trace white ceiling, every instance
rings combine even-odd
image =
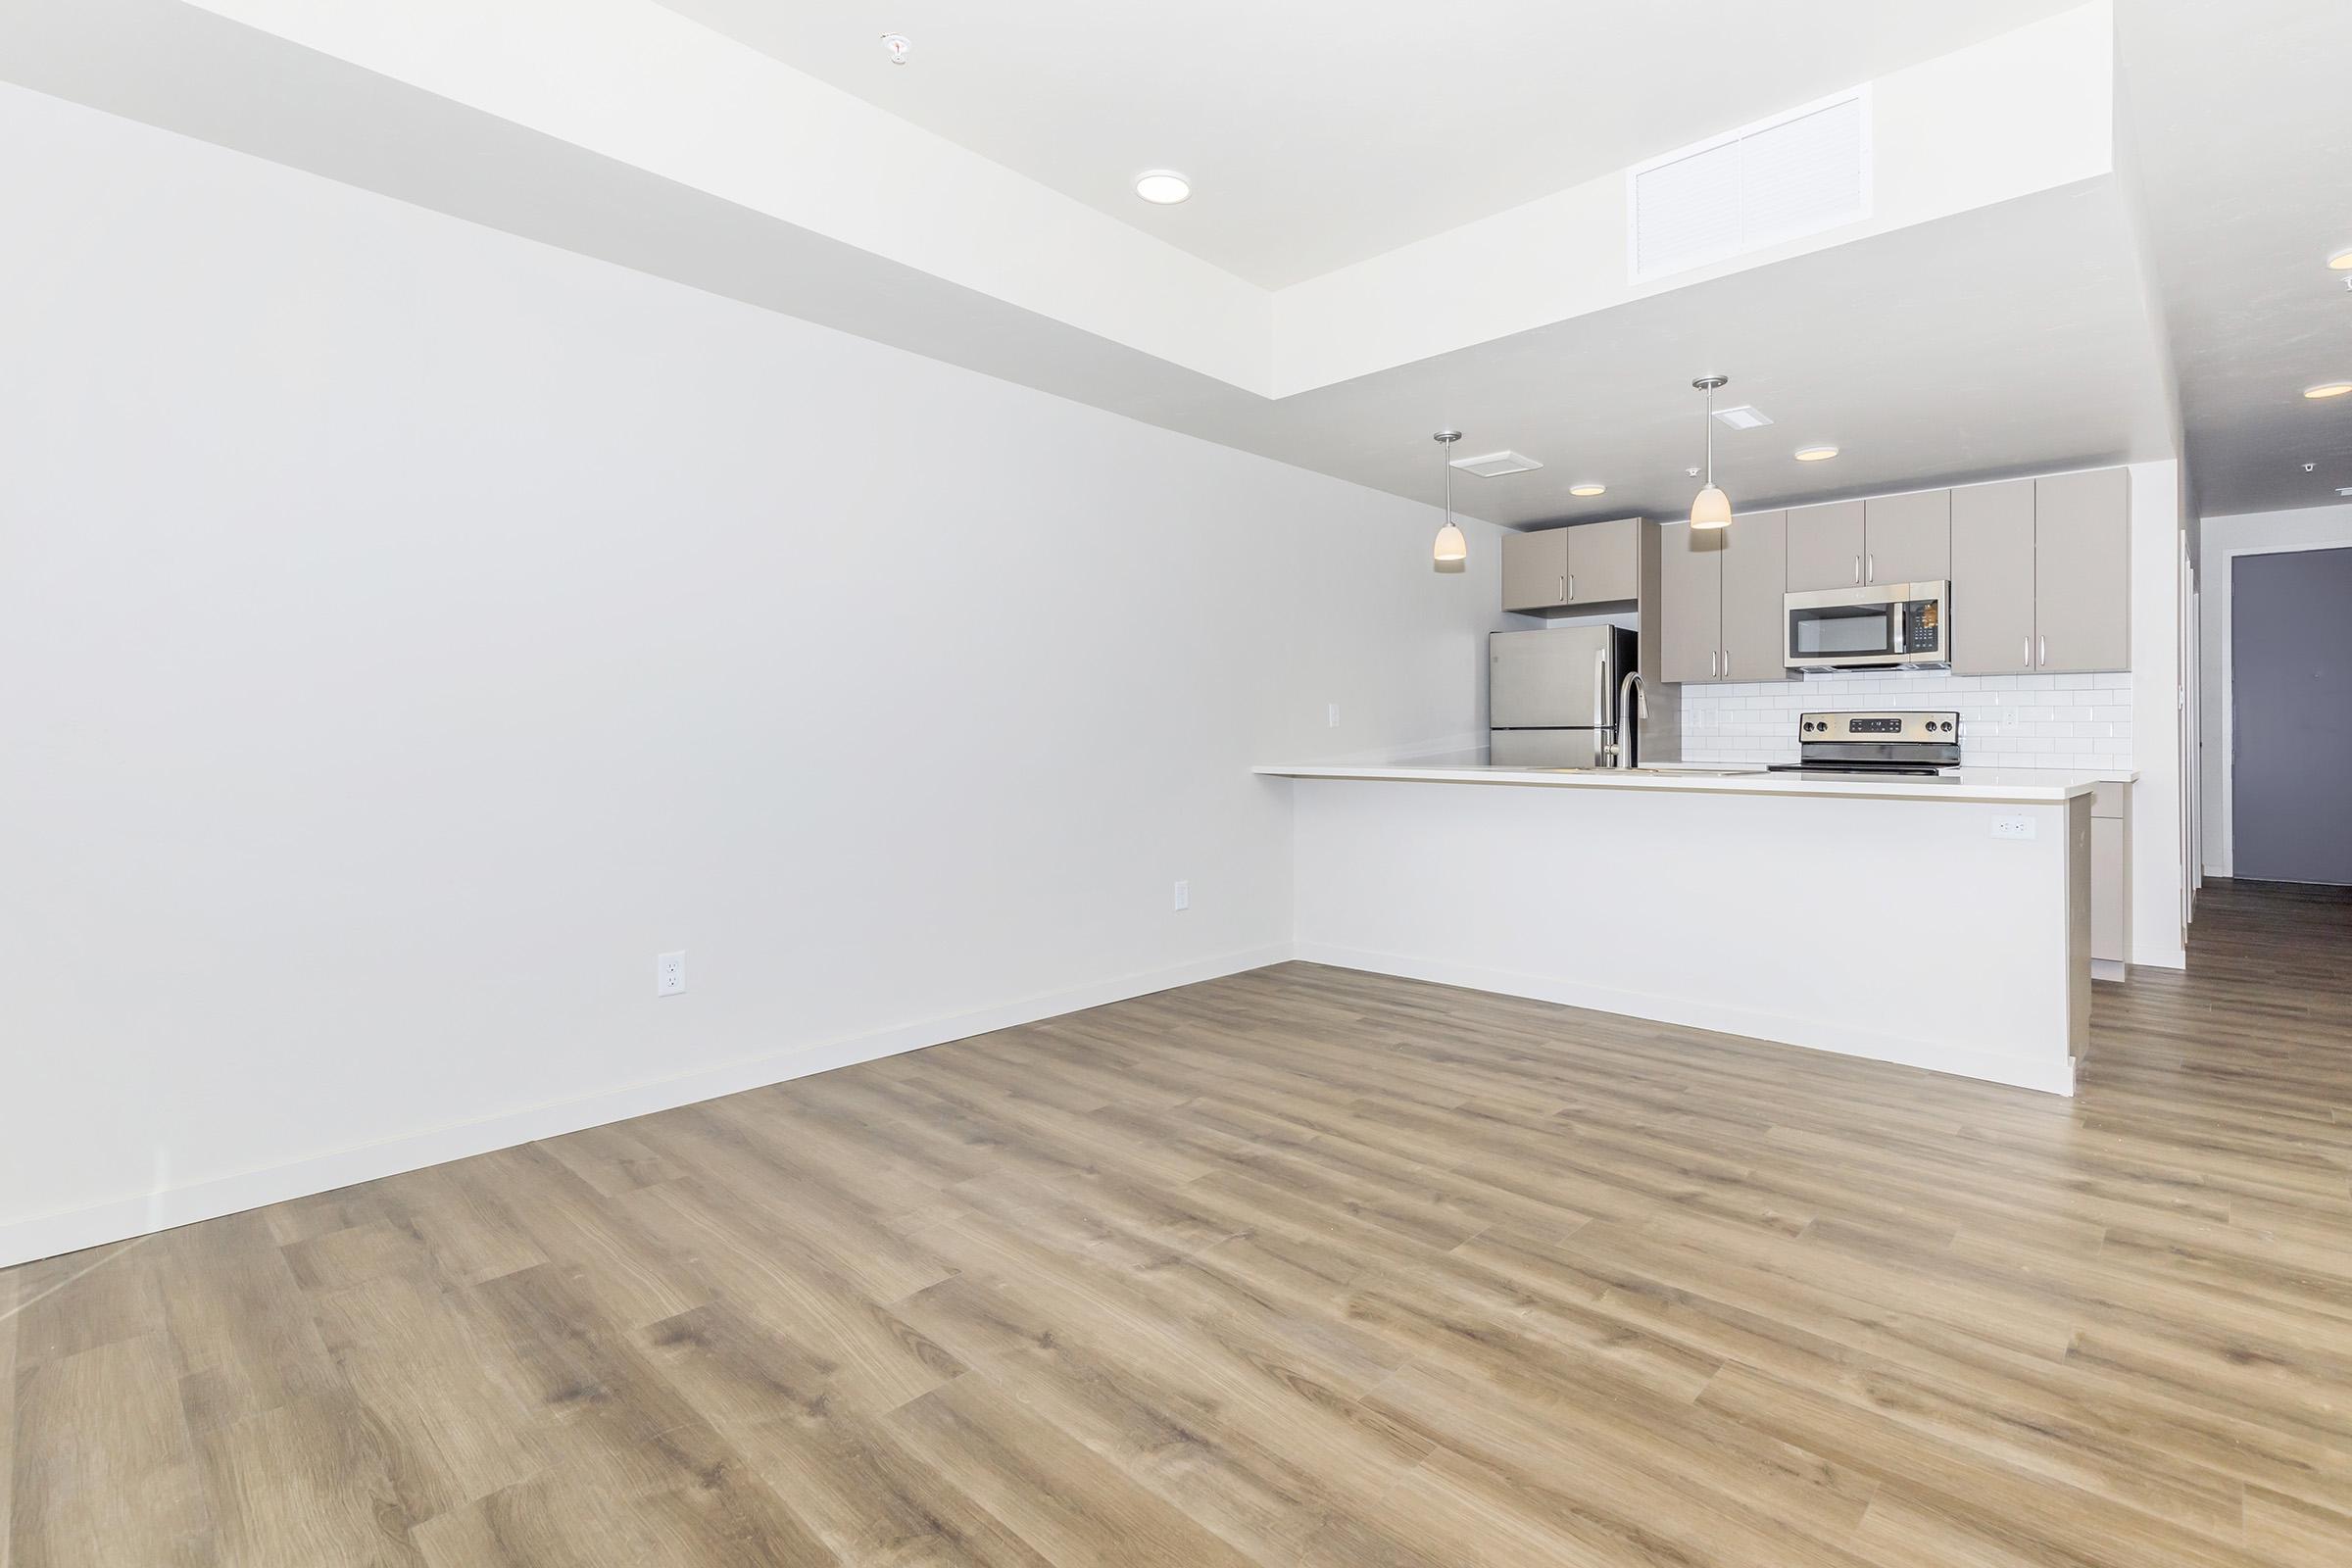
[[[2127,109],[2135,132],[2149,241],[2180,386],[2190,471],[2205,514],[2220,514],[2338,503],[2337,487],[2352,486],[2352,397],[2311,403],[2299,391],[2320,381],[2352,379],[2352,272],[2329,272],[2325,257],[2352,245],[2352,100],[2345,70],[2352,57],[2352,4],[2329,0],[2126,0],[2117,13]]]
[[[1718,436],[1719,474],[1742,507],[2171,454],[2175,360],[2193,476],[2208,514],[2328,503],[2352,477],[2352,400],[2305,403],[2302,385],[2352,373],[2352,297],[2321,260],[2352,239],[2352,101],[2331,77],[2352,51],[2352,6],[2332,0],[2118,0],[2126,159],[1933,218],[1601,306],[1445,337],[1354,376],[1283,398],[918,255],[764,204],[760,174],[821,175],[832,212],[870,209],[872,170],[904,166],[983,215],[1019,208],[1095,250],[1088,299],[1115,312],[1154,291],[1144,279],[1211,280],[1199,320],[1268,296],[1121,225],[1187,221],[1233,239],[1226,264],[1278,277],[1373,251],[1701,134],[1679,111],[1683,82],[1718,79],[1716,125],[1746,120],[2054,6],[1476,4],[1463,8],[1298,1],[1245,14],[1225,0],[1102,8],[1089,45],[1064,0],[958,17],[947,0],[778,6],[762,52],[680,21],[745,0],[606,0],[595,24],[554,23],[530,0],[413,0],[400,12],[311,8],[286,0],[80,0],[75,6],[0,9],[0,76],[419,204],[1370,486],[1435,500],[1439,470],[1429,431],[1457,425],[1473,452],[1515,447],[1545,468],[1455,487],[1465,512],[1504,523],[1679,511],[1700,444],[1692,375],[1719,370],[1779,423]],[[975,140],[1015,131],[1116,179],[1078,204],[944,142],[906,152],[892,135],[931,139],[794,71],[973,105]],[[1174,212],[1138,211],[1124,181],[1143,163],[1178,163],[1246,213],[1201,198]],[[736,127],[779,98],[805,118],[838,105],[864,136],[745,137]],[[957,227],[927,201],[898,212],[908,231],[1037,249],[1027,219]],[[738,86],[737,98],[699,117],[688,65]],[[1199,138],[1191,155],[1118,145],[1162,123]],[[1551,53],[1613,63],[1584,77],[1529,63],[1539,33]],[[916,63],[891,68],[871,36],[894,26],[916,38]],[[1621,245],[1615,213],[1545,246]],[[850,26],[838,60],[788,38]],[[1792,449],[1819,440],[1844,449],[1833,464],[1796,466]],[[2106,37],[2091,52],[2103,161]],[[564,46],[605,52],[560,71],[531,69]],[[1938,166],[1959,169],[1977,148],[1936,137]],[[697,179],[705,155],[725,156],[734,187]],[[1440,14],[1445,35],[1423,38],[1394,21]],[[1929,41],[1929,13],[1965,13],[1941,43]],[[1145,15],[1187,19],[1182,37],[1156,37]],[[1565,494],[1583,478],[1610,486],[1589,502]],[[660,137],[647,157],[609,131]],[[1756,40],[1752,13],[1786,30]],[[1110,95],[1078,77],[1121,75]]]
[[[1283,287],[2070,8],[2082,0],[1982,0],[1940,5],[1882,0],[1025,0],[1017,6],[976,6],[965,0],[661,0],[663,5],[1261,286]],[[1132,194],[1136,173],[1171,167],[1193,178],[1196,196],[1180,208],[1152,208]],[[877,41],[893,31],[913,41],[910,63],[894,67]]]

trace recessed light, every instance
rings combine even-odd
[[[2336,380],[2318,384],[2305,388],[2302,395],[2307,399],[2317,400],[2337,397],[2352,392],[2352,381]]]
[[[2347,247],[2331,255],[2328,260],[2328,269],[2338,270],[2352,270],[2352,247]]]
[[[1798,449],[1794,454],[1796,461],[1810,463],[1830,460],[1838,456],[1839,449],[1833,445],[1818,445]]]
[[[1152,171],[1138,176],[1135,186],[1136,192],[1143,200],[1158,205],[1174,205],[1186,201],[1192,193],[1190,182],[1180,174],[1167,171]]]
[[[1588,498],[1604,494],[1607,486],[1599,483],[1582,483],[1571,486],[1570,491],[1571,496]]]

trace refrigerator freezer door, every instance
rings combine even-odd
[[[1533,767],[1590,767],[1599,765],[1598,748],[1603,732],[1592,729],[1523,729],[1491,731],[1490,763],[1498,766]]]
[[[1605,727],[1619,672],[1614,665],[1617,631],[1605,625],[1496,634],[1491,635],[1490,724],[1494,729]]]

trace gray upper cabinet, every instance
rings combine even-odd
[[[1515,612],[1544,612],[1568,606],[1633,601],[1639,597],[1642,519],[1631,518],[1589,524],[1505,534],[1502,542],[1502,609]]]
[[[2036,671],[2052,672],[2115,671],[2129,668],[2129,475],[2126,469],[2112,468],[2053,476],[2035,480]]]
[[[1581,605],[1635,600],[1639,594],[1641,518],[1627,518],[1559,529],[1566,541],[1569,603]]]
[[[1724,535],[1721,559],[1721,619],[1719,678],[1739,682],[1787,681],[1785,609],[1788,513],[1738,514]]]
[[[1951,655],[1956,674],[2009,674],[2029,672],[2034,668],[2035,605],[2035,480],[2026,479],[1965,487],[1951,492],[1950,575]]]
[[[1656,678],[1666,683],[1703,683],[1717,678],[1721,657],[1721,592],[1722,531],[1693,532],[1687,522],[1665,525],[1659,529],[1660,567],[1658,577],[1659,661]]]
[[[1864,584],[1909,583],[1947,580],[1951,574],[1951,490],[1936,490],[1872,499],[1865,503]]]
[[[1858,585],[1864,580],[1866,513],[1864,502],[1852,501],[1789,509],[1786,514],[1787,592],[1802,592]]]
[[[1728,530],[1694,531],[1685,522],[1660,529],[1660,681],[1687,683],[1785,680],[1784,585],[1787,567],[1785,513],[1737,514]]]
[[[1533,532],[1513,532],[1503,535],[1501,556],[1502,609],[1506,611],[1529,611],[1553,608],[1567,603],[1567,530],[1557,529]]]
[[[2129,473],[2120,467],[1962,488],[1951,493],[1951,606],[1954,672],[1987,674],[2117,671],[2130,668]]]

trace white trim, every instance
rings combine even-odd
[[[56,1255],[699,1102],[1281,962],[1294,956],[1287,943],[1220,955],[1158,970],[1007,1002],[956,1015],[923,1020],[707,1068],[311,1154],[297,1160],[0,1224],[0,1267]]]
[[[1893,1063],[2063,1096],[2073,1095],[2073,1062],[2060,1069],[1993,1054],[1958,1052],[1949,1046],[1757,1009],[1697,1003],[1681,996],[1644,993],[1478,966],[1301,941],[1296,955],[1299,960],[1518,997],[1740,1036],[1766,1043]]]
[[[2129,963],[2124,960],[2094,958],[2091,961],[2091,976],[2094,981],[2116,982],[2120,983],[2129,981]]]

